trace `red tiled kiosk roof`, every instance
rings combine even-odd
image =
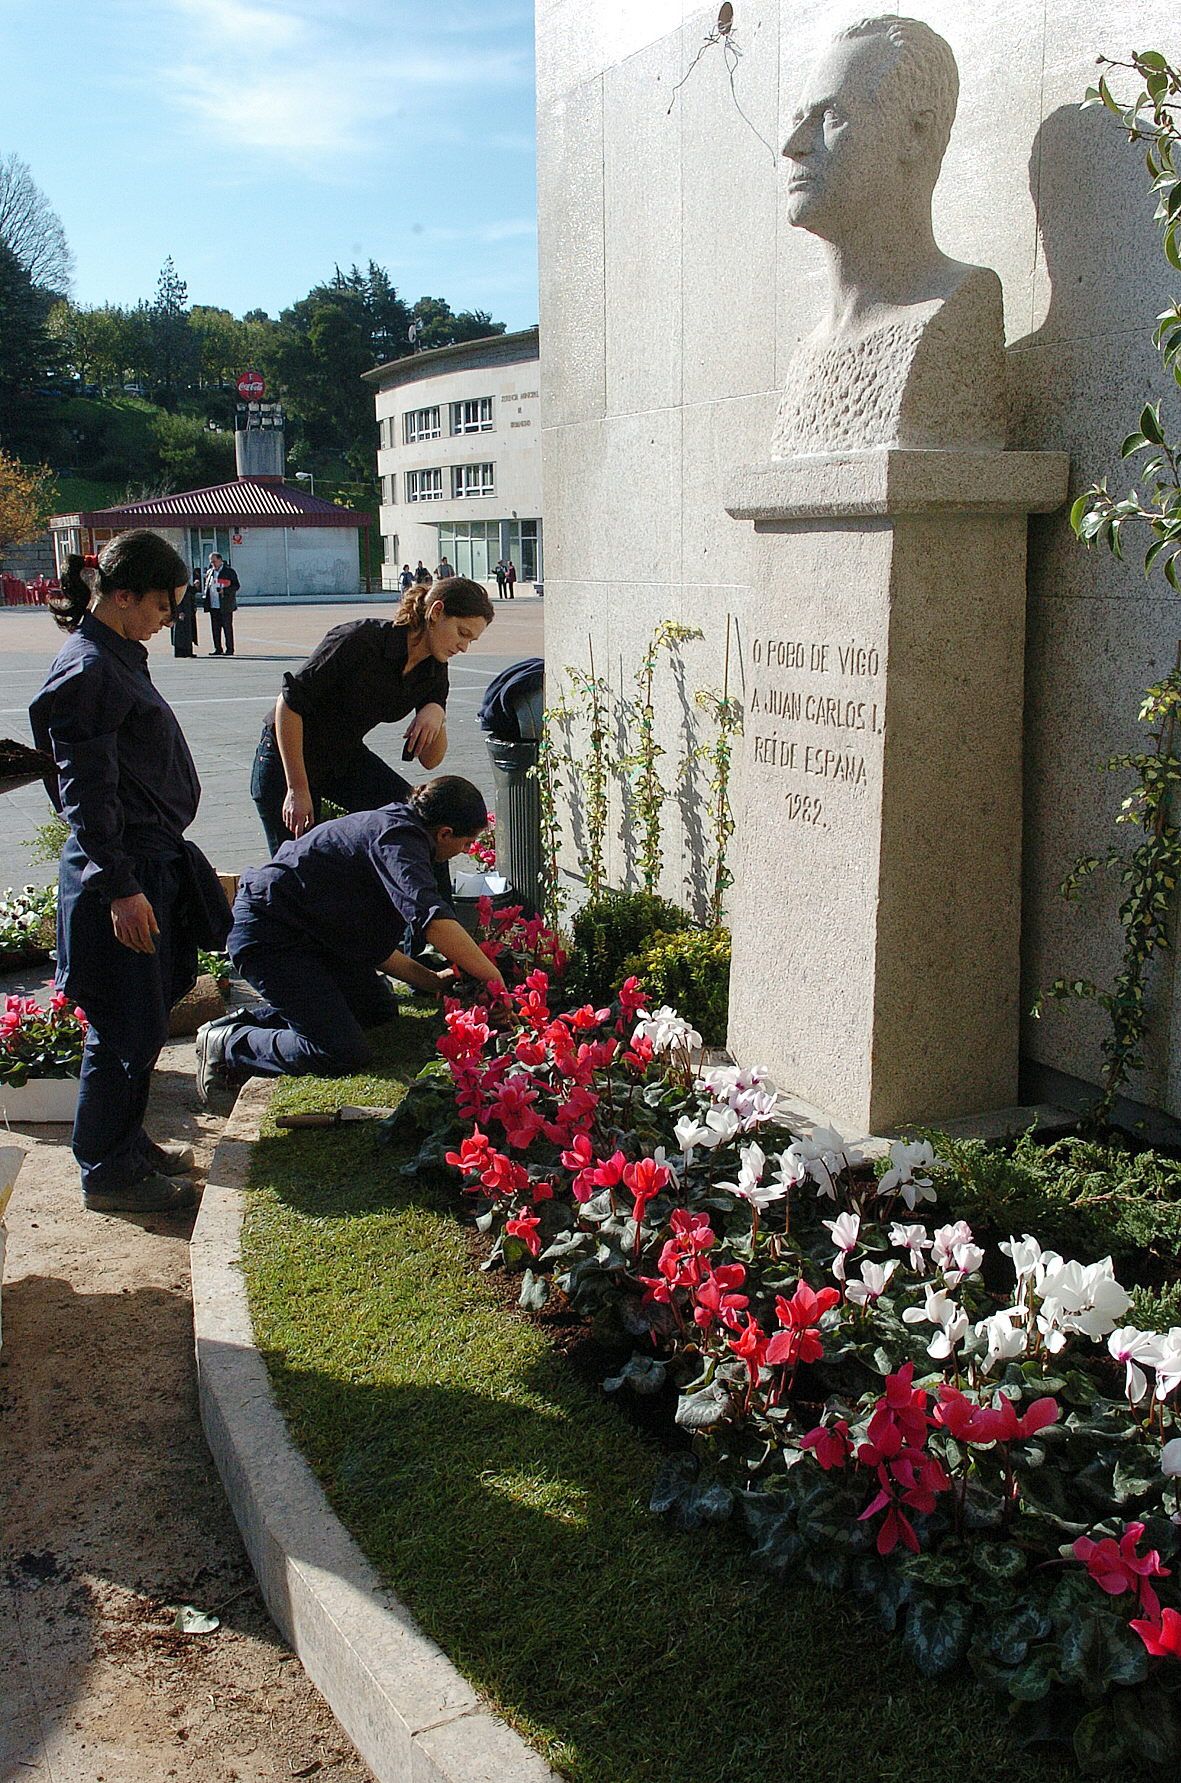
[[[204,526],[213,521],[243,528],[362,528],[371,524],[371,515],[336,505],[272,476],[245,476],[224,484],[126,503],[104,509],[52,516],[50,524],[53,528],[78,527],[118,530],[155,523],[176,526]]]

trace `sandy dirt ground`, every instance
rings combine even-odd
[[[197,1409],[189,1287],[190,1218],[113,1218],[84,1211],[65,1127],[29,1127],[4,1137],[29,1151],[7,1217],[9,1233],[0,1355],[0,1783],[154,1783],[173,1778],[213,1783],[260,1783],[311,1776],[329,1783],[371,1783],[371,1775],[270,1623],[202,1435]],[[171,1044],[161,1058],[148,1130],[192,1143],[207,1167],[222,1123],[196,1106],[192,1040]],[[209,1635],[179,1634],[172,1626],[176,1607],[189,1604],[219,1616],[220,1628]]]

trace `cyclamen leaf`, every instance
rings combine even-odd
[[[732,1401],[725,1391],[713,1385],[680,1397],[674,1420],[681,1428],[689,1430],[703,1430],[715,1427],[729,1420],[733,1410]]]
[[[519,1304],[522,1309],[532,1312],[540,1312],[547,1303],[549,1296],[549,1282],[547,1276],[537,1275],[528,1268],[524,1271],[519,1298]]]
[[[694,1485],[681,1495],[673,1508],[676,1525],[682,1530],[691,1531],[708,1524],[715,1524],[727,1521],[733,1511],[734,1493],[717,1481],[702,1485]]]
[[[947,1675],[966,1652],[973,1613],[969,1605],[956,1599],[936,1601],[926,1597],[918,1597],[912,1601],[907,1619],[904,1639],[919,1671],[929,1679]]]
[[[693,1486],[700,1469],[700,1464],[696,1456],[690,1453],[680,1453],[669,1457],[662,1465],[654,1483],[649,1502],[649,1508],[653,1513],[662,1514],[672,1509],[686,1490]]]

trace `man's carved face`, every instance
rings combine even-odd
[[[788,214],[791,224],[836,242],[866,227],[889,230],[889,202],[904,169],[897,125],[873,98],[896,53],[883,37],[838,41],[826,51],[808,74],[782,154],[789,163]]]

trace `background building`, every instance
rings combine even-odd
[[[706,640],[683,650],[687,688],[721,686],[728,616],[731,620],[730,691],[743,698],[749,640],[766,616],[770,591],[759,589],[754,530],[728,518],[722,495],[737,466],[766,458],[789,357],[827,300],[821,245],[787,223],[782,149],[805,69],[836,29],[874,9],[812,0],[747,0],[733,7],[734,57],[716,34],[718,6],[659,0],[625,9],[614,0],[537,0],[538,161],[544,450],[548,540],[547,659],[551,683],[568,663],[586,671],[590,634],[600,672],[628,687],[654,626],[666,617],[702,626]],[[1003,284],[1010,373],[1010,446],[1070,452],[1072,497],[1105,475],[1114,491],[1135,480],[1119,449],[1147,400],[1171,400],[1150,335],[1179,282],[1163,258],[1141,152],[1102,109],[1079,110],[1100,53],[1123,59],[1133,47],[1181,56],[1181,20],[1174,0],[1115,0],[1099,12],[1082,0],[908,0],[904,9],[947,37],[960,67],[959,111],[935,196],[936,238],[952,257],[997,268]],[[1023,1009],[1059,974],[1112,984],[1119,959],[1118,884],[1100,881],[1070,905],[1057,891],[1072,862],[1122,839],[1113,823],[1129,781],[1098,769],[1105,757],[1145,744],[1136,716],[1144,688],[1174,668],[1180,631],[1176,598],[1125,539],[1126,562],[1077,544],[1065,509],[1030,522],[1025,721]],[[1094,1081],[1108,1017],[1092,1004],[1053,1005],[1024,1028],[1025,1059]],[[1166,958],[1154,974],[1151,1042],[1134,1093],[1181,1114],[1181,981]],[[679,796],[667,808],[664,890],[681,899],[700,867],[700,798]],[[608,872],[615,884],[635,877],[628,825],[614,821]],[[688,759],[693,714],[688,700],[685,719],[660,739],[672,760]],[[1130,94],[1137,82],[1115,70],[1112,85]]]
[[[241,582],[240,602],[279,599],[354,599],[370,586],[368,575],[362,576],[360,538],[368,533],[371,516],[329,502],[284,481],[284,416],[279,403],[256,400],[238,403],[235,432],[236,478],[228,483],[124,503],[101,510],[54,516],[49,524],[58,572],[71,552],[93,553],[118,531],[147,525],[167,539],[187,564],[205,566],[214,550],[233,566]]]
[[[279,476],[239,477],[230,483],[127,503],[107,509],[54,516],[50,523],[58,569],[69,552],[94,553],[115,533],[134,527],[149,527],[169,541],[187,564],[205,565],[214,549],[235,568],[241,583],[240,603],[271,599],[355,599],[363,590],[358,534],[370,524],[370,515],[345,509],[283,482]]]
[[[381,485],[380,525],[384,544],[383,587],[395,590],[403,562],[413,569],[420,558],[432,571],[445,555],[457,573],[489,583],[498,557],[513,560],[521,583],[537,582],[543,575],[538,332],[537,328],[414,354],[363,374],[374,389],[379,436],[378,469]]]

